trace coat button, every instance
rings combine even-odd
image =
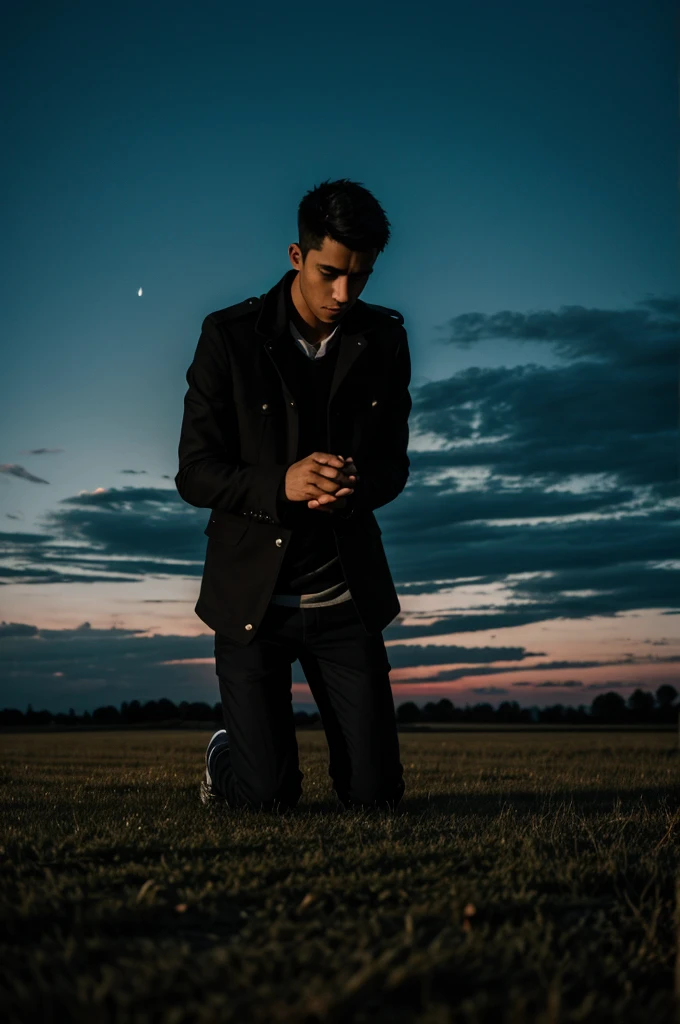
[[[281,547],[283,542],[281,538],[276,538],[275,542],[276,546]]]
[[[289,404],[294,407],[295,403],[292,399]]]
[[[245,625],[245,629],[247,630],[251,630],[253,628],[252,624],[249,623]]]
[[[377,403],[377,399],[373,399],[371,403],[372,406],[375,406]]]
[[[261,408],[264,410],[268,409],[268,402],[267,404],[266,402],[262,404]]]

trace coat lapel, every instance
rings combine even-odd
[[[278,357],[281,345],[293,343],[288,321],[288,309],[286,299],[297,271],[291,268],[272,289],[263,296],[263,303],[254,331],[263,338],[265,350],[274,363],[285,386],[285,382]],[[338,343],[339,348],[329,393],[329,408],[340,387],[357,360],[369,346],[368,334],[371,325],[370,309],[358,299],[340,323]]]

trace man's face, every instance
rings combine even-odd
[[[334,325],[349,311],[365,287],[378,254],[377,249],[355,252],[347,248],[342,244],[326,236],[321,250],[310,249],[303,264],[301,251],[296,242],[289,245],[289,253],[292,265],[299,271],[297,280],[301,294],[310,312],[320,321]]]

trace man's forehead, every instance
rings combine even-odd
[[[341,272],[347,271],[352,272],[366,271],[371,269],[378,255],[374,248],[363,252],[357,252],[351,250],[327,236],[324,241],[321,251],[314,251],[315,263],[335,268]]]

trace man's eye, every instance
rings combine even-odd
[[[327,272],[325,271],[321,271],[322,276],[327,278],[331,278],[333,276],[332,273]]]

